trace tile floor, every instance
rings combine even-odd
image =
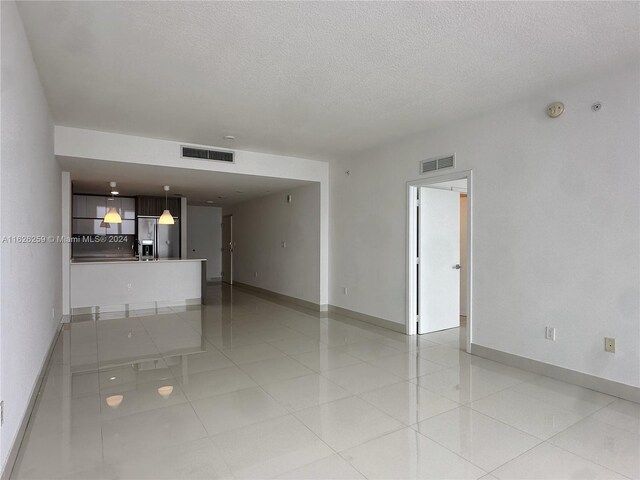
[[[11,478],[139,479],[178,478],[396,479],[409,478],[588,479],[638,478],[640,474],[640,405],[469,355],[459,349],[465,335],[464,327],[413,338],[344,318],[324,318],[219,285],[209,287],[210,298],[205,306],[130,313],[127,317],[111,314],[99,319],[81,318],[65,326],[58,339]]]

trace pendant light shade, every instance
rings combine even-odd
[[[164,186],[165,196],[165,209],[160,217],[158,222],[159,224],[172,225],[174,224],[174,220],[168,208],[168,201],[167,196],[170,189],[170,187],[168,186]]]
[[[159,224],[165,224],[170,225],[174,224],[174,220],[169,210],[165,209],[159,219]]]
[[[113,223],[122,223],[122,221],[121,217],[117,211],[114,207],[111,207],[106,214],[103,221],[110,224]]]
[[[118,224],[123,222],[120,215],[115,207],[108,208],[108,210],[103,220],[103,223],[108,224],[114,223]],[[119,193],[115,190],[116,186],[116,182],[110,182],[111,192],[112,197],[108,200],[113,200],[114,198],[113,196]]]

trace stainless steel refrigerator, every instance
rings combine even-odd
[[[158,224],[158,217],[139,216],[137,220],[138,234],[138,252],[141,260],[161,259],[172,258],[180,258],[180,234],[179,219],[174,216],[174,225]],[[148,245],[153,245],[150,251]]]

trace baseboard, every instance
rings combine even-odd
[[[28,425],[44,379],[56,343],[61,331],[64,326],[63,322],[64,315],[58,324],[47,353],[44,358],[40,371],[30,394],[28,404],[15,437],[5,464],[0,477],[1,480],[9,480],[17,459],[19,450],[23,440]]]
[[[290,303],[318,312],[322,312],[327,311],[327,305],[312,302],[295,297],[279,293],[259,287],[254,286],[240,282],[234,281],[232,286],[241,288],[251,292],[260,294],[270,299]]]
[[[127,313],[140,310],[148,310],[155,309],[159,310],[174,307],[179,307],[193,305],[198,305],[202,303],[202,298],[190,298],[186,299],[137,303],[111,305],[100,305],[84,307],[75,307],[71,309],[71,316],[86,315],[92,315],[109,314],[127,316]]]
[[[640,402],[640,388],[606,379],[539,361],[472,343],[470,353],[482,357],[538,374],[573,384],[631,401],[636,402]]]
[[[329,312],[333,312],[343,316],[348,317],[394,331],[406,334],[406,324],[393,322],[382,318],[369,315],[335,306],[336,305],[328,305]]]

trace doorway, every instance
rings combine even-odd
[[[460,334],[460,347],[469,351],[472,334],[471,307],[471,171],[466,171],[419,180],[408,184],[408,245],[407,334],[431,334],[441,331],[438,335],[455,337]]]
[[[233,285],[233,252],[234,248],[233,233],[233,215],[224,215],[222,218],[222,245],[221,249],[222,253],[222,269],[221,276],[224,283]]]

